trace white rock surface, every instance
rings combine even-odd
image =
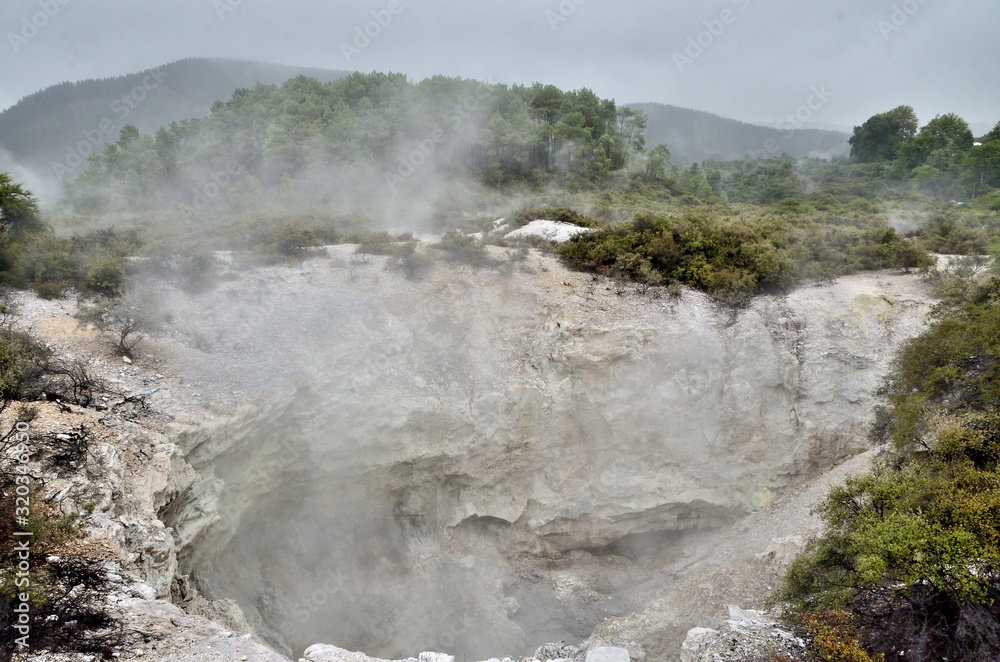
[[[627,649],[612,647],[598,647],[588,651],[586,655],[585,662],[630,662],[630,657]]]
[[[520,239],[535,236],[559,243],[567,242],[574,236],[591,231],[590,229],[563,222],[540,219],[532,221],[526,225],[505,235],[504,239]]]
[[[679,299],[625,295],[536,253],[516,269],[485,271],[437,267],[419,283],[380,269],[378,260],[352,266],[348,248],[302,266],[259,269],[253,276],[193,299],[185,293],[167,296],[174,336],[152,346],[171,357],[164,388],[151,396],[153,404],[175,407],[183,423],[174,423],[167,437],[121,426],[118,441],[94,445],[86,478],[52,485],[68,510],[94,500],[97,509],[90,519],[149,589],[132,591],[143,598],[166,595],[176,570],[196,573],[215,597],[233,597],[251,622],[274,645],[357,639],[404,656],[418,650],[515,652],[550,639],[545,628],[585,629],[607,616],[599,631],[651,660],[676,660],[686,633],[695,624],[718,628],[726,621],[725,604],[756,605],[819,522],[801,504],[784,512],[787,498],[837,462],[866,450],[872,393],[899,345],[922,329],[930,298],[918,277],[873,273],[760,299],[743,312],[687,290]],[[669,541],[658,555],[591,553],[650,537]],[[186,645],[193,661],[197,651],[227,645],[229,628],[218,625],[201,649]],[[191,338],[211,338],[211,353],[185,345]],[[128,374],[129,389],[148,385]]]
[[[195,570],[216,594],[234,598],[268,638],[384,641],[382,650],[404,653],[424,645],[416,633],[443,632],[433,647],[469,653],[519,649],[548,639],[540,623],[564,618],[566,630],[645,604],[678,583],[671,578],[635,591],[616,573],[663,577],[664,559],[630,563],[627,572],[597,558],[586,577],[566,555],[648,536],[695,534],[731,524],[851,456],[864,451],[875,390],[896,348],[922,328],[931,297],[917,276],[866,274],[755,301],[744,311],[729,310],[690,290],[678,299],[618,294],[584,274],[569,272],[551,258],[535,256],[513,273],[437,268],[422,282],[407,281],[371,264],[366,277],[337,266],[335,254],[329,263],[269,281],[268,311],[254,333],[236,338],[240,352],[257,356],[259,374],[298,376],[257,408],[216,424],[185,428],[172,436],[198,477],[170,509],[183,574]],[[203,325],[200,334],[219,338],[212,357],[203,359],[201,382],[223,382],[225,351],[232,325],[217,293],[194,302],[178,300],[174,317]],[[545,554],[568,559],[555,570],[534,570],[530,560]],[[798,548],[768,539],[755,553]],[[415,613],[404,595],[426,596]],[[608,594],[630,601],[611,609]],[[232,300],[250,300],[253,285]]]
[[[747,660],[800,659],[807,654],[805,642],[789,630],[778,624],[774,617],[762,611],[744,610],[731,605],[729,609],[730,617],[720,630],[697,627],[690,629],[681,647],[680,662],[741,662]]]

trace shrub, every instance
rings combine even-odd
[[[12,535],[17,531],[30,533],[29,557],[25,559],[13,544],[4,545],[0,552],[0,619],[6,631],[0,639],[0,660],[10,660],[15,652],[15,635],[10,626],[18,616],[16,612],[26,596],[31,607],[29,616],[31,650],[38,651],[107,654],[126,640],[120,625],[107,610],[109,597],[116,587],[109,580],[104,561],[68,557],[61,548],[79,533],[79,515],[61,516],[47,511],[44,503],[30,487],[27,497],[17,497],[16,487],[24,487],[23,475],[9,470],[0,472],[0,538],[6,541],[23,540]],[[25,561],[31,564],[30,585],[17,582],[18,566]],[[14,519],[24,501],[14,502],[17,498],[30,500],[31,507],[26,521]],[[1,457],[11,450],[9,442],[16,437],[12,429],[0,439]],[[49,557],[57,550],[62,558],[56,560]],[[30,420],[30,412],[23,412],[29,415],[18,419],[25,421]],[[45,443],[41,437],[35,437],[35,443]]]
[[[288,223],[276,229],[269,245],[271,252],[283,257],[301,260],[309,248],[319,245],[319,241],[313,230],[297,223]]]
[[[113,257],[108,257],[96,261],[87,268],[86,273],[80,283],[79,289],[86,294],[94,294],[107,297],[113,297],[120,296],[124,291],[126,276],[124,265],[121,258]]]
[[[364,234],[359,240],[356,252],[360,254],[381,255],[392,255],[396,241],[386,231]]]
[[[849,613],[841,611],[804,613],[801,625],[810,635],[812,652],[823,662],[884,662],[886,656],[879,654],[872,657],[865,651],[857,640],[858,632]]]
[[[479,268],[492,265],[493,263],[484,245],[473,238],[456,231],[452,231],[443,235],[439,243],[432,245],[433,248],[443,251],[449,261],[466,264]]]
[[[392,254],[392,258],[386,264],[386,268],[401,270],[408,279],[414,280],[418,278],[433,265],[433,261],[431,257],[418,251],[418,241],[411,239],[395,247]]]
[[[0,412],[4,411],[11,402],[20,399],[31,383],[40,377],[50,356],[49,350],[39,344],[29,335],[6,328],[0,328]]]
[[[873,431],[876,440],[892,440],[895,450],[875,464],[869,474],[852,478],[830,492],[819,511],[829,527],[824,537],[790,567],[781,596],[801,612],[844,608],[853,613],[860,639],[868,648],[898,660],[969,660],[1000,659],[1000,426],[996,404],[1000,395],[1000,284],[995,280],[973,290],[951,309],[938,309],[936,321],[926,332],[908,343],[900,354],[884,389],[890,406],[878,414]]]
[[[55,282],[41,282],[33,284],[33,289],[41,298],[50,300],[62,298],[64,288],[63,284]]]
[[[49,235],[41,235],[32,238],[22,245],[19,251],[16,270],[16,283],[21,284],[50,283],[71,284],[77,281],[82,271],[77,252],[73,248],[72,241]]]
[[[651,285],[676,280],[707,291],[731,302],[742,301],[759,291],[787,288],[793,281],[795,265],[784,246],[784,228],[772,223],[752,223],[740,220],[724,220],[700,216],[669,218],[639,215],[634,222],[577,236],[556,249],[567,265]]]
[[[131,357],[134,349],[148,333],[153,332],[161,328],[163,321],[151,294],[137,294],[133,293],[123,298],[100,302],[81,311],[78,316],[82,322],[91,323],[103,331],[112,333],[116,339],[114,345],[121,355]]]

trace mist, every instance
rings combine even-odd
[[[732,605],[763,609],[792,561],[822,529],[808,509],[782,522],[766,519],[844,462],[873,449],[876,405],[897,351],[923,331],[933,300],[934,252],[985,254],[1000,232],[1000,163],[984,145],[1000,104],[991,66],[1000,60],[997,3],[873,2],[812,3],[584,1],[294,3],[180,0],[165,7],[110,0],[25,0],[0,7],[8,33],[0,64],[10,74],[0,97],[0,170],[25,222],[0,215],[0,281],[21,289],[38,334],[66,331],[48,342],[55,353],[87,340],[85,364],[158,385],[122,398],[144,409],[131,420],[170,468],[139,487],[164,538],[143,548],[114,503],[80,518],[116,528],[123,575],[157,565],[155,598],[214,621],[229,634],[247,632],[293,660],[318,641],[393,661],[436,650],[464,661],[530,655],[545,644],[607,643],[637,662],[672,659],[692,627],[723,628]],[[873,132],[870,161],[852,148],[867,117],[910,103],[918,123]],[[522,230],[537,222],[571,224],[574,238],[561,244]],[[123,308],[137,345],[102,315],[101,306]],[[947,112],[954,120],[923,134],[928,121]],[[69,407],[52,389],[38,396]]]
[[[676,585],[684,558],[714,535],[833,460],[852,454],[868,423],[864,384],[875,385],[881,368],[860,358],[852,367],[814,363],[814,356],[856,342],[832,332],[805,340],[790,319],[809,319],[831,296],[853,298],[853,284],[836,293],[805,291],[791,302],[766,301],[736,318],[700,294],[647,305],[594,285],[589,276],[555,270],[550,258],[535,256],[477,271],[440,264],[417,282],[385,268],[385,257],[359,262],[348,245],[293,267],[270,267],[201,295],[169,287],[160,293],[176,337],[194,339],[199,350],[173,354],[172,362],[212,408],[231,409],[238,402],[256,403],[221,422],[192,427],[176,438],[196,476],[162,515],[179,541],[179,574],[206,599],[235,599],[259,635],[292,657],[319,640],[395,660],[418,650],[439,650],[472,660],[532,651],[548,641],[585,639],[604,618],[622,616]],[[869,356],[910,332],[894,324],[868,327],[873,335],[851,350]],[[552,287],[574,293],[568,301],[553,294]],[[585,311],[606,308],[598,323]]]

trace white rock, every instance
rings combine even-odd
[[[520,228],[505,235],[504,239],[518,239],[536,236],[559,243],[568,241],[575,235],[592,231],[588,229],[568,223],[546,220],[535,220]]]
[[[600,647],[589,650],[586,656],[585,662],[630,662],[630,657],[628,652],[625,648],[609,647]]]
[[[455,658],[453,656],[445,654],[432,652],[425,652],[420,654],[419,658],[419,662],[455,662]]]
[[[702,658],[701,654],[719,634],[719,632],[708,628],[696,627],[689,630],[686,638],[681,647],[681,662],[699,662]]]

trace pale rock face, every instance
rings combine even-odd
[[[805,642],[790,631],[781,626],[769,615],[761,611],[744,610],[732,605],[728,607],[730,617],[720,631],[699,627],[690,629],[681,647],[680,662],[697,662],[736,661],[750,659],[797,659],[807,654]]]
[[[615,295],[546,258],[532,258],[535,274],[439,273],[416,285],[387,275],[359,284],[334,271],[311,275],[325,286],[298,297],[278,291],[269,333],[320,333],[324,339],[299,355],[290,339],[280,364],[298,370],[297,384],[222,423],[175,430],[172,437],[193,476],[165,511],[180,550],[180,568],[212,596],[236,599],[260,634],[289,649],[323,638],[348,646],[373,645],[372,653],[430,649],[468,652],[471,660],[542,643],[524,639],[532,606],[511,598],[514,570],[543,557],[604,548],[638,537],[707,531],[733,522],[866,447],[874,391],[897,347],[921,330],[930,299],[916,278],[885,275],[845,278],[830,286],[799,289],[785,297],[760,297],[746,310],[732,312],[691,291],[678,299]]]
[[[504,238],[510,240],[531,237],[540,237],[547,240],[562,243],[581,233],[589,232],[591,230],[569,223],[546,220],[534,220],[526,225],[505,235]]]
[[[592,648],[587,654],[584,662],[630,662],[629,654],[627,650],[621,648],[607,647]]]
[[[96,442],[89,448],[84,469],[66,478],[56,478],[47,487],[56,494],[61,508],[66,515],[90,509],[88,533],[92,538],[104,538],[116,552],[117,556],[129,564],[140,580],[148,585],[157,597],[166,597],[177,570],[176,549],[173,536],[155,514],[179,491],[172,465],[175,448],[160,435],[148,431],[133,423],[124,422],[119,426],[117,443]],[[121,446],[141,446],[146,454],[142,472],[123,462]],[[84,409],[79,415],[89,418],[98,418]],[[88,421],[89,426],[99,425],[94,421]]]
[[[688,631],[687,636],[682,645],[680,658],[681,662],[700,662],[705,659],[710,659],[710,655],[706,651],[719,636],[719,632],[713,629],[697,627]]]
[[[334,646],[322,644],[316,644],[306,649],[302,659],[306,662],[386,662],[386,661],[368,657],[362,653],[348,651]],[[409,658],[403,662],[455,662],[455,658],[449,655],[431,652],[425,652],[420,654],[418,658]]]

